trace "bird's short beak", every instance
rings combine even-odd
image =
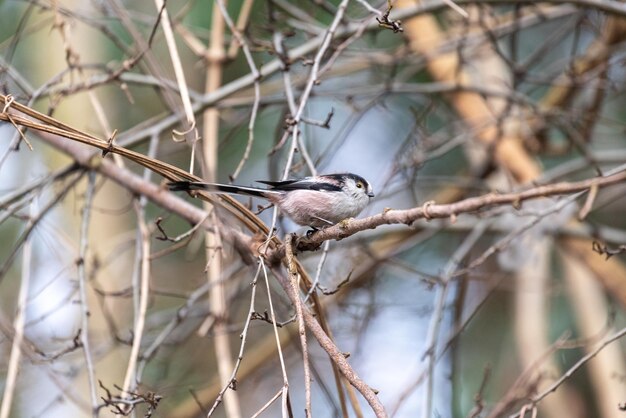
[[[366,194],[371,198],[375,197],[375,193],[374,195],[373,191],[370,191]]]

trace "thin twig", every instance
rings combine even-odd
[[[338,7],[332,22],[325,34],[323,40],[313,61],[307,82],[301,95],[299,105],[293,117],[293,122],[292,143],[287,157],[287,161],[282,175],[282,179],[288,179],[293,161],[294,154],[299,145],[299,140],[298,140],[300,129],[299,125],[309,98],[312,92],[313,86],[318,83],[318,73],[321,63],[321,61],[329,47],[335,33],[344,16],[345,11],[349,0],[342,0]]]
[[[280,397],[282,393],[282,389],[281,389],[265,404],[256,412],[250,417],[253,418],[258,418],[274,401]]]
[[[289,418],[288,397],[288,393],[289,385],[280,339],[278,332],[277,323],[272,300],[267,270],[264,259],[261,257],[259,260],[263,272],[270,310],[270,314],[273,325],[273,329],[276,341],[277,351],[278,352],[283,380],[283,385],[281,393],[282,397],[282,418]]]
[[[223,0],[216,0],[225,21],[237,41],[242,49],[251,73],[255,79],[253,84],[254,94],[254,101],[252,105],[251,113],[248,125],[248,140],[242,158],[231,176],[231,182],[238,176],[249,157],[254,141],[254,129],[261,98],[260,91],[260,85],[259,80],[261,76],[257,68],[246,40],[233,22],[226,8]]]
[[[137,221],[141,232],[141,279],[139,291],[139,308],[137,314],[134,319],[133,336],[133,341],[122,390],[123,396],[129,396],[135,387],[138,359],[141,342],[143,338],[150,291],[150,232],[145,221],[143,208],[138,207],[136,211],[138,217]],[[134,205],[139,206],[138,201]]]
[[[318,286],[320,279],[323,267],[327,258],[330,244],[330,241],[326,241],[323,246],[322,255],[318,263],[314,280],[303,302],[306,303],[310,297],[316,290]],[[330,293],[322,292],[325,294],[329,294]],[[338,288],[342,286],[339,284]]]
[[[154,0],[157,8],[162,16],[160,22],[166,42],[180,92],[180,95],[188,126],[183,132],[174,132],[175,135],[179,134],[189,138],[192,146],[192,151],[190,161],[189,172],[194,173],[195,150],[195,146],[198,136],[196,127],[197,125],[193,109],[183,68],[178,51],[168,12],[164,0]],[[194,135],[187,135],[192,133]]]
[[[4,264],[0,268],[0,282],[3,280],[16,257],[21,247],[28,239],[30,235],[38,224],[38,223],[44,219],[45,215],[57,205],[75,185],[80,180],[82,173],[80,174],[70,180],[64,189],[63,189],[52,198],[39,212],[36,217],[32,218],[32,222],[29,222],[22,233],[17,239],[13,248],[5,260]]]
[[[250,326],[252,320],[255,312],[256,288],[257,283],[261,270],[261,264],[259,264],[251,284],[251,292],[249,310],[241,335],[240,334],[241,342],[238,357],[227,384],[222,389],[219,393],[213,405],[207,414],[207,418],[211,416],[222,401],[224,395],[228,389],[236,390],[237,379],[236,379],[239,368],[243,359],[245,347]]]
[[[451,280],[459,265],[486,230],[490,221],[483,221],[476,226],[468,235],[462,243],[456,250],[445,267],[444,272],[441,277],[441,283],[438,289],[438,293],[435,304],[435,308],[431,319],[426,346],[426,354],[428,375],[425,393],[425,404],[422,416],[428,418],[432,416],[432,405],[434,394],[434,373],[437,356],[437,344],[439,337],[439,333]]]
[[[626,328],[623,328],[612,335],[604,339],[595,349],[579,359],[579,360],[558,379],[542,392],[533,397],[529,403],[524,406],[534,407],[541,401],[556,390],[582,367],[602,351],[606,347],[612,343],[626,336]],[[509,416],[509,418],[518,418],[522,417],[521,411],[517,413]]]
[[[144,350],[140,357],[141,359],[138,365],[137,381],[141,381],[144,370],[150,360],[152,360],[158,351],[165,344],[172,333],[194,312],[193,307],[197,304],[200,299],[206,295],[215,283],[208,281],[192,292],[186,300],[184,304],[177,309],[175,314],[170,321],[166,324],[158,335],[154,339],[148,348]],[[231,279],[242,267],[234,263],[223,271],[219,279],[220,283]]]
[[[16,389],[16,384],[20,361],[22,354],[22,345],[24,338],[24,326],[26,319],[26,308],[28,300],[31,279],[32,249],[32,240],[26,239],[23,244],[22,267],[20,289],[17,304],[17,310],[13,326],[14,332],[12,345],[4,385],[4,389],[0,411],[0,418],[8,418],[11,410],[13,399]],[[32,200],[30,214],[31,219],[27,229],[34,227],[36,218],[35,214],[36,202]]]
[[[87,254],[89,235],[89,227],[91,216],[93,199],[95,192],[95,185],[96,173],[91,170],[88,175],[88,183],[85,201],[82,214],[82,218],[79,248],[79,258],[77,262],[79,289],[79,293],[82,315],[81,319],[82,323],[81,327],[80,340],[84,356],[89,386],[89,390],[92,407],[92,417],[97,418],[97,413],[98,401],[96,389],[96,380],[89,337],[90,333],[89,321],[90,313],[86,289],[87,285],[87,278],[85,265]]]

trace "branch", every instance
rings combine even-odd
[[[307,309],[302,309],[302,317],[307,327],[311,333],[316,339],[321,347],[323,348],[345,377],[361,394],[365,398],[375,414],[376,418],[382,418],[388,416],[383,405],[378,398],[377,393],[360,378],[347,360],[345,354],[340,351],[333,341],[323,329],[320,324],[311,312]],[[297,305],[298,301],[294,299],[294,295],[291,283],[289,279],[284,273],[282,269],[273,268],[272,272],[294,305]]]
[[[597,177],[575,182],[563,182],[533,187],[519,192],[503,193],[492,192],[484,195],[465,199],[451,204],[438,205],[428,202],[422,206],[404,210],[385,209],[382,213],[361,219],[347,219],[333,226],[316,232],[309,238],[300,238],[297,247],[300,251],[317,249],[325,240],[340,240],[367,229],[374,229],[382,225],[391,224],[405,224],[411,226],[419,219],[450,218],[453,222],[457,215],[464,213],[472,213],[494,207],[508,205],[518,208],[523,201],[558,195],[565,195],[588,190],[593,187],[601,188],[620,183],[626,182],[626,171],[623,171],[604,177]],[[281,259],[284,255],[284,248],[280,254],[275,255],[273,259]]]

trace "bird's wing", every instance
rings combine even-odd
[[[257,182],[271,186],[271,190],[287,191],[300,190],[334,191],[341,191],[341,186],[324,182],[320,182],[311,177],[307,177],[300,179],[293,179],[282,181],[257,181]]]

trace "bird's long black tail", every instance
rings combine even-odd
[[[239,194],[260,197],[267,197],[268,191],[264,189],[249,187],[212,183],[181,181],[167,183],[170,191],[181,191],[204,190],[218,193]]]

